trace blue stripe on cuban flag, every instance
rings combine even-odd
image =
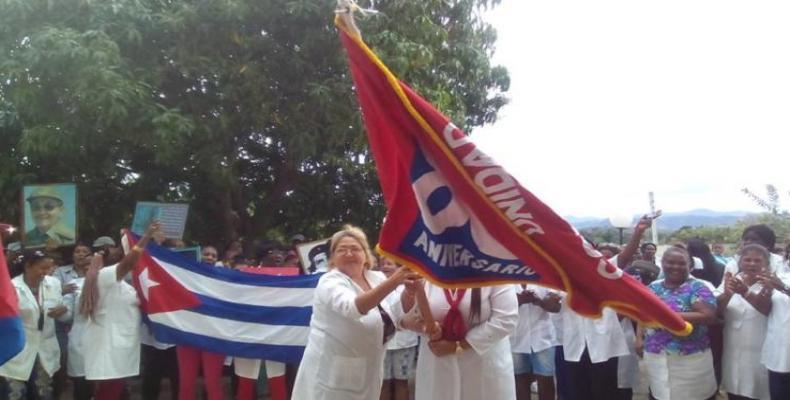
[[[187,345],[226,355],[291,363],[299,363],[308,339],[313,293],[320,275],[297,276],[274,276],[253,274],[201,264],[180,254],[150,243],[145,250],[162,269],[187,290],[195,294],[200,301],[200,305],[194,308],[148,314],[146,319],[155,337],[159,342]]]

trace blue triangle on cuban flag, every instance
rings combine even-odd
[[[503,272],[520,275],[526,280],[540,280],[540,275],[526,265],[491,236],[476,216],[470,214],[467,207],[459,203],[460,199],[454,195],[443,177],[415,143],[415,151],[410,176],[419,211],[411,228],[402,242],[400,250],[432,269],[441,279],[472,280],[479,280],[481,276],[489,275],[492,279],[500,278]]]

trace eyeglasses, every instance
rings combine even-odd
[[[60,206],[61,205],[56,202],[45,202],[41,203],[31,203],[30,207],[32,212],[33,211],[40,211],[44,210],[47,211],[51,211]]]
[[[380,305],[376,305],[379,311],[384,324],[383,334],[383,338],[382,343],[386,344],[394,335],[396,331],[396,328],[391,318],[385,310]]]
[[[364,251],[361,247],[338,247],[340,248],[336,248],[334,252],[337,254],[346,253],[350,252],[350,253],[354,254],[358,254]]]

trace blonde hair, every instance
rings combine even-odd
[[[364,265],[366,269],[371,269],[375,264],[375,259],[371,250],[369,244],[366,234],[359,228],[353,225],[347,224],[339,231],[333,234],[330,240],[329,257],[329,268],[333,268],[334,266],[332,261],[334,257],[334,254],[340,240],[346,237],[349,237],[357,241],[363,249],[365,256],[365,260]]]

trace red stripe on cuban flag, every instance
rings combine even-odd
[[[0,365],[11,359],[19,353],[24,347],[25,342],[24,331],[18,313],[18,300],[15,289],[11,283],[9,272],[3,246],[2,239],[0,239],[0,338]]]
[[[387,215],[380,234],[379,251],[414,268],[436,284],[447,287],[470,287],[509,283],[531,282],[567,292],[566,302],[579,314],[599,317],[603,307],[611,307],[650,326],[662,326],[677,334],[688,334],[692,328],[641,284],[610,263],[581,237],[576,230],[526,189],[430,104],[393,75],[361,39],[338,18],[341,39],[346,50],[371,149],[376,163],[387,209]],[[556,166],[548,165],[544,168],[569,167],[559,153]]]
[[[287,363],[299,363],[306,345],[312,309],[313,292],[321,275],[299,276],[273,276],[247,273],[200,263],[150,242],[142,252],[140,260],[133,270],[133,283],[137,290],[146,321],[155,337],[160,342],[191,346],[217,353],[252,359],[262,359]],[[122,239],[123,246],[128,250],[136,243],[138,237],[126,231]]]

